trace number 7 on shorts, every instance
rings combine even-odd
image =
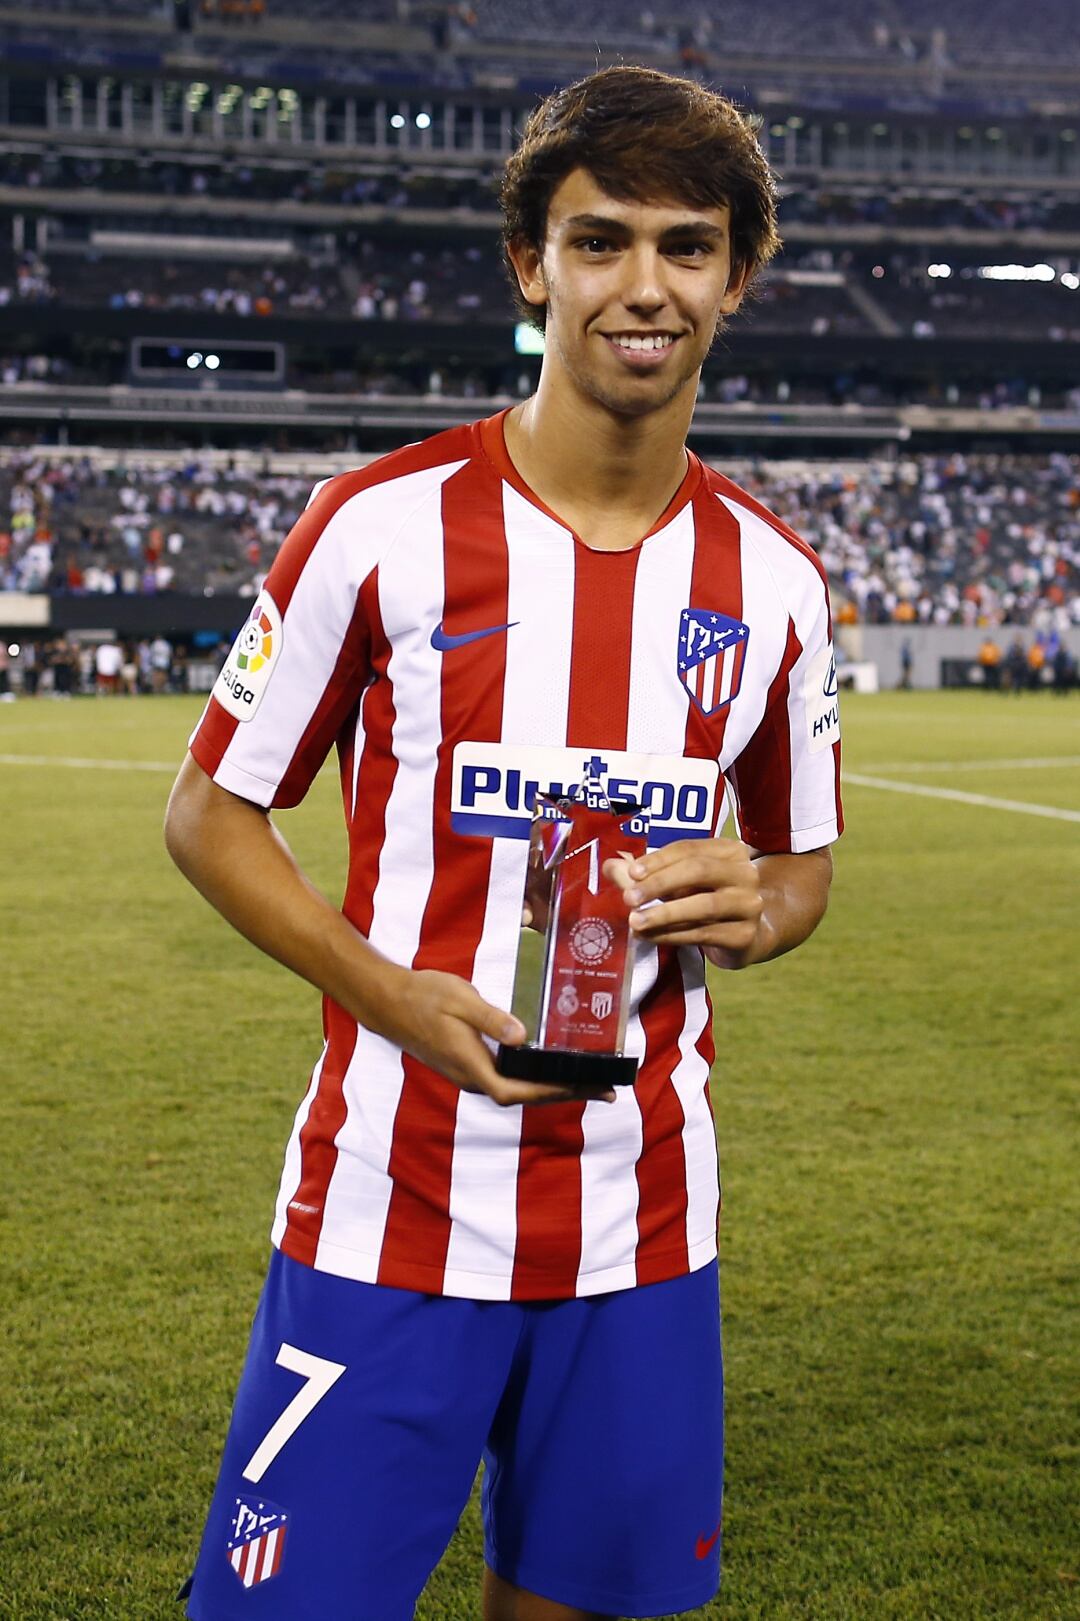
[[[299,1427],[345,1372],[346,1365],[313,1355],[283,1341],[277,1354],[276,1363],[289,1371],[302,1375],[305,1382],[277,1419],[258,1446],[243,1470],[243,1477],[255,1483],[259,1482],[274,1459]]]

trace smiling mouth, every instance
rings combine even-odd
[[[602,334],[609,345],[624,355],[643,356],[659,356],[669,352],[677,341],[676,335],[665,333],[650,334],[646,333]]]

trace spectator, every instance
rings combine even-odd
[[[1017,696],[1023,690],[1027,682],[1027,656],[1022,638],[1017,635],[1012,642],[1006,656],[1006,667],[1010,688]]]
[[[71,698],[76,668],[75,649],[65,637],[55,639],[50,648],[48,656],[53,672],[53,691],[55,696],[61,698]]]
[[[118,690],[124,662],[124,656],[121,648],[116,642],[107,639],[98,645],[94,654],[94,667],[96,679],[96,689],[99,695],[115,694]]]
[[[121,689],[125,694],[135,696],[138,691],[138,665],[134,649],[128,642],[122,645],[122,659],[120,677]]]
[[[1060,642],[1053,656],[1053,690],[1056,695],[1061,696],[1067,694],[1076,682],[1077,662],[1063,642]]]
[[[981,643],[978,654],[978,662],[981,669],[986,690],[999,691],[1001,684],[1001,649],[992,637],[986,636]]]
[[[23,645],[22,656],[22,681],[24,696],[33,697],[37,695],[40,673],[39,651],[34,641],[29,640]]]
[[[167,689],[173,656],[172,644],[160,633],[149,646],[153,693],[162,693]]]

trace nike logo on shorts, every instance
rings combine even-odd
[[[444,631],[441,620],[433,630],[430,639],[432,648],[441,652],[452,650],[495,634],[514,628],[519,622],[497,625],[457,635],[452,635]]]
[[[720,1532],[719,1524],[713,1534],[707,1539],[699,1535],[696,1540],[695,1553],[697,1560],[704,1560],[712,1550],[716,1543]]]

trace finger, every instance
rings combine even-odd
[[[709,847],[693,849],[692,845],[682,855],[671,859],[662,867],[654,868],[625,891],[625,897],[634,907],[656,900],[667,900],[706,891],[735,888],[741,885],[751,886],[754,882],[754,870],[741,850],[722,850]]]
[[[499,1072],[487,1047],[470,1031],[461,1029],[461,1075],[451,1077],[467,1090],[485,1093],[501,1105],[546,1105],[558,1103],[598,1101],[615,1102],[617,1097],[610,1088],[598,1092],[551,1083],[533,1082],[505,1076]]]
[[[503,1075],[497,1070],[489,1052],[480,1043],[482,1053],[470,1067],[471,1071],[470,1079],[475,1081],[481,1090],[502,1106],[525,1105],[533,1106],[586,1101],[598,1095],[555,1083],[533,1082]]]
[[[529,1082],[503,1076],[496,1068],[490,1051],[475,1028],[457,1016],[450,1014],[442,1018],[430,1044],[420,1044],[412,1049],[417,1057],[467,1093],[488,1096],[501,1106],[550,1104],[589,1101],[592,1096],[564,1086]],[[614,1094],[595,1094],[604,1101],[615,1101]]]
[[[688,856],[699,854],[704,850],[731,854],[735,852],[749,853],[741,840],[721,837],[711,837],[675,840],[651,850],[631,861],[631,874],[637,881],[662,871]]]
[[[647,937],[649,945],[678,947],[694,946],[715,948],[729,952],[739,959],[756,938],[758,925],[750,920],[721,923],[689,924],[681,928],[675,928]]]
[[[524,1041],[527,1033],[522,1022],[510,1013],[487,1003],[470,985],[462,984],[463,995],[460,1007],[452,1007],[447,1010],[454,1016],[459,1017],[474,1030],[495,1040],[510,1045],[517,1045]]]
[[[630,864],[630,859],[625,856],[608,858],[603,864],[602,873],[606,880],[616,885],[621,891],[625,892],[632,887],[634,881],[631,875]]]
[[[551,1106],[562,1103],[574,1103],[578,1104],[594,1101],[612,1103],[616,1102],[616,1094],[611,1091],[600,1093],[584,1093],[580,1091],[548,1086],[538,1083],[520,1081],[498,1076],[499,1086],[490,1093],[494,1100],[503,1105]]]
[[[762,909],[760,893],[733,889],[701,892],[664,902],[658,902],[630,912],[629,923],[634,933],[654,941],[657,935],[667,931],[713,924],[719,925],[747,921],[756,923]]]

